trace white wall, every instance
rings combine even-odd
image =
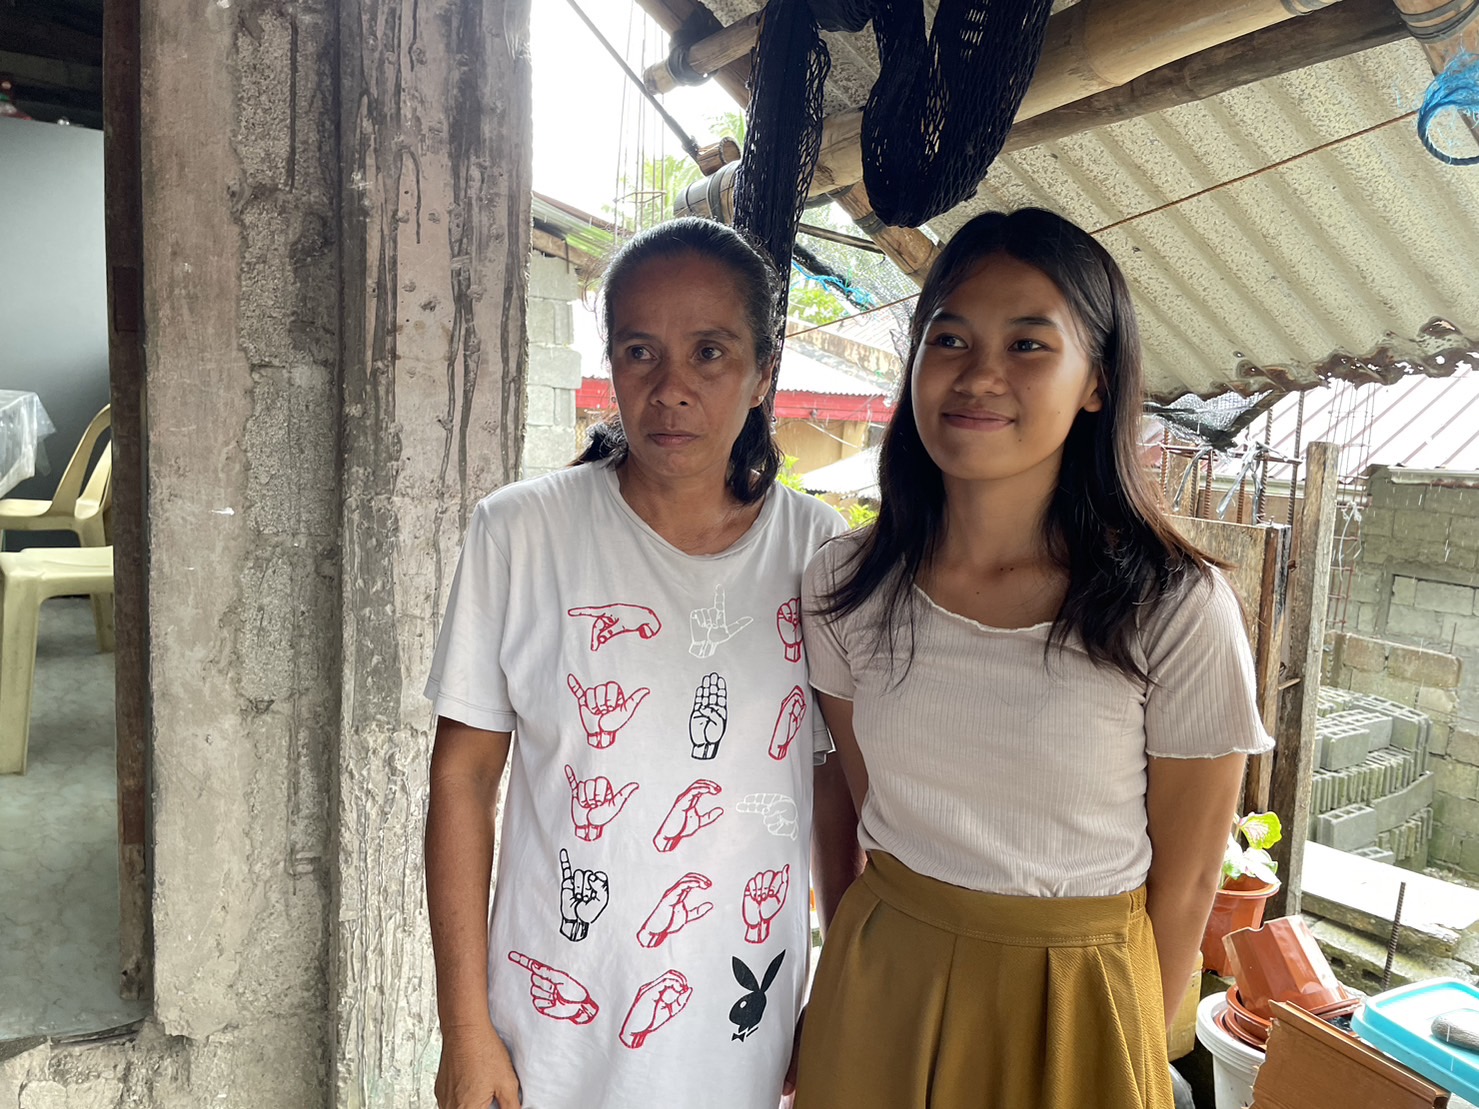
[[[22,482],[9,495],[40,498],[49,496],[91,418],[109,401],[102,132],[82,128],[0,118],[0,388],[37,392],[58,430],[45,443],[52,473]]]

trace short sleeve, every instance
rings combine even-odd
[[[802,607],[803,632],[809,669],[809,681],[816,690],[846,700],[853,699],[855,686],[843,637],[842,621],[839,617],[822,615],[819,610],[826,602],[833,588],[835,558],[840,545],[834,542],[824,545],[812,559],[803,578]]]
[[[483,730],[512,732],[516,722],[500,661],[510,590],[510,561],[494,539],[490,511],[484,503],[474,513],[453,580],[424,695],[433,702],[436,714]]]
[[[1237,595],[1221,571],[1213,570],[1210,579],[1198,580],[1163,602],[1166,610],[1153,616],[1145,645],[1150,684],[1145,709],[1146,754],[1151,757],[1180,758],[1214,758],[1236,753],[1262,754],[1275,746],[1264,727],[1257,708],[1254,666]]]

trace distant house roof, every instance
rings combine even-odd
[[[878,472],[880,447],[867,447],[855,454],[802,475],[801,480],[804,490],[813,493],[823,493],[877,500],[879,496]]]

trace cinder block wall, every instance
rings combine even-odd
[[[1433,832],[1428,852],[1429,859],[1479,876],[1479,735],[1459,714],[1459,692],[1466,668],[1461,659],[1451,654],[1348,633],[1331,634],[1326,655],[1325,685],[1382,697],[1416,709],[1430,719],[1426,767],[1434,773]]]
[[[575,398],[581,382],[582,370],[580,354],[573,348],[573,303],[580,295],[580,280],[569,263],[536,252],[530,257],[528,319],[529,362],[522,477],[535,477],[566,466],[577,452]]]

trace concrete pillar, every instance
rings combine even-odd
[[[336,1106],[430,1107],[437,1057],[430,954],[423,896],[421,844],[431,717],[421,696],[440,613],[472,506],[489,491],[518,476],[525,381],[525,302],[530,245],[531,91],[527,38],[529,0],[358,0],[342,7],[344,350],[342,719],[338,755],[337,894],[332,923],[336,1004],[334,1016]]]

